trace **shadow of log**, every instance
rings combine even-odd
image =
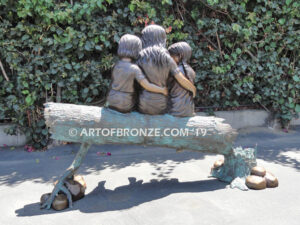
[[[8,185],[12,186],[23,182],[27,180],[33,180],[37,183],[53,183],[59,176],[71,163],[79,147],[76,143],[71,145],[59,146],[54,148],[46,152],[38,152],[28,153],[21,149],[9,150],[0,150],[0,185]],[[204,158],[204,154],[196,152],[189,152],[187,151],[178,153],[173,149],[167,148],[135,146],[133,145],[93,145],[82,165],[79,171],[80,175],[85,175],[95,171],[101,171],[107,168],[111,169],[114,171],[129,166],[133,166],[142,163],[147,162],[154,165],[160,164],[164,164],[165,161],[170,160],[176,164],[194,159],[198,160]],[[97,155],[97,152],[111,152],[113,156],[101,156]],[[40,163],[35,163],[37,158]]]
[[[138,205],[163,198],[169,196],[170,194],[183,193],[187,193],[208,192],[226,188],[226,184],[215,179],[189,182],[180,182],[176,179],[165,180],[152,180],[148,183],[145,183],[141,180],[136,181],[136,178],[129,178],[129,185],[120,186],[113,190],[107,189],[105,187],[105,181],[99,182],[96,188],[82,199],[74,203],[73,209],[67,209],[62,211],[46,210],[40,210],[40,203],[35,203],[26,205],[22,208],[15,211],[16,215],[19,217],[35,216],[48,214],[68,212],[74,210],[78,210],[84,213],[89,213],[113,211],[120,210],[129,209]]]

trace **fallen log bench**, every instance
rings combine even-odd
[[[128,144],[154,146],[172,148],[178,150],[187,150],[203,152],[211,154],[220,154],[224,155],[224,164],[211,170],[211,175],[222,181],[230,183],[234,181],[237,188],[245,189],[244,179],[250,174],[250,169],[256,165],[256,150],[251,148],[245,149],[240,147],[236,148],[232,147],[238,133],[228,124],[224,123],[222,118],[198,116],[181,118],[172,116],[168,114],[162,115],[147,115],[134,112],[124,114],[107,108],[91,106],[57,103],[46,103],[44,113],[46,124],[49,128],[52,139],[69,142],[76,142],[82,144],[72,164],[65,172],[56,185],[50,197],[42,206],[42,208],[50,208],[54,198],[59,192],[63,192],[67,195],[69,203],[69,207],[72,207],[72,200],[70,194],[64,185],[65,180],[72,177],[81,164],[89,148],[93,144]]]

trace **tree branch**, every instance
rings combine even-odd
[[[246,49],[244,50],[246,54],[247,53],[254,61],[258,62],[259,61],[249,50]]]
[[[233,19],[232,19],[227,11],[224,12],[220,10],[218,10],[206,4],[201,0],[200,1],[201,3],[212,10],[225,15],[229,17],[228,18],[232,21],[230,22],[233,22]]]
[[[207,37],[201,32],[199,30],[198,34],[199,34],[204,38],[212,45],[213,45],[214,48],[217,49],[219,48]]]
[[[223,60],[223,55],[220,42],[219,37],[217,32],[216,30],[216,35],[217,39],[218,47],[222,60]]]
[[[5,71],[2,63],[0,59],[0,67],[2,71],[3,75],[7,82],[8,80],[9,82],[9,79]]]

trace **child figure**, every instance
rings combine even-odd
[[[156,85],[149,83],[139,67],[131,61],[137,59],[138,55],[142,48],[142,42],[138,37],[134,35],[127,34],[122,36],[119,42],[118,51],[118,55],[120,59],[116,64],[113,69],[112,74],[112,80],[111,87],[108,94],[107,99],[107,104],[109,108],[116,110],[123,113],[127,113],[133,110],[135,105],[135,95],[134,82],[135,80],[145,89],[150,92],[159,93],[168,96],[167,88],[162,88]]]
[[[191,92],[185,89],[174,79],[170,80],[169,97],[169,103],[170,107],[169,112],[172,115],[180,117],[187,117],[194,116],[194,104],[193,97]],[[194,84],[195,75],[194,71],[188,63],[191,57],[192,50],[188,43],[184,42],[179,42],[169,46],[168,50],[171,56],[177,64],[180,70],[190,82]]]

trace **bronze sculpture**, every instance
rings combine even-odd
[[[143,29],[142,33],[142,37],[143,49],[140,53],[138,58],[137,63],[143,71],[148,80],[153,83],[161,87],[167,87],[167,81],[169,76],[173,76],[181,86],[193,93],[193,96],[195,96],[196,90],[195,86],[181,73],[175,62],[169,54],[166,48],[166,33],[164,29],[160,26],[156,25],[149,25]],[[140,113],[155,115],[159,114],[163,114],[167,112],[168,98],[165,96],[158,94],[149,92],[146,90],[142,90],[139,96],[138,109]]]
[[[232,187],[237,187],[241,189],[245,189],[244,179],[250,174],[250,169],[256,165],[256,149],[233,148],[232,145],[238,133],[227,124],[223,123],[223,119],[212,117],[203,117],[199,116],[189,117],[193,112],[193,98],[197,92],[193,82],[195,73],[187,63],[191,54],[191,49],[186,43],[176,44],[170,47],[171,56],[166,48],[166,34],[164,29],[157,25],[150,25],[142,30],[142,38],[143,50],[141,50],[141,41],[134,35],[125,35],[120,39],[118,54],[121,59],[115,66],[112,73],[113,79],[107,102],[109,107],[121,112],[130,112],[133,108],[135,103],[134,96],[134,79],[143,87],[139,96],[138,109],[141,113],[153,115],[163,114],[167,111],[168,101],[166,86],[168,86],[171,92],[170,101],[174,108],[169,111],[174,115],[186,118],[177,118],[168,115],[148,116],[135,112],[124,114],[106,108],[90,106],[79,106],[70,104],[50,103],[45,104],[45,120],[53,139],[71,142],[80,142],[81,146],[74,160],[70,166],[59,179],[50,195],[42,204],[41,208],[50,209],[57,196],[62,192],[66,195],[70,207],[72,207],[72,193],[67,187],[67,181],[73,178],[92,144],[136,144],[174,148],[178,150],[186,149],[211,153],[223,154],[225,159],[223,164],[211,171],[212,176],[226,182],[232,182]],[[168,128],[187,129],[190,135],[176,136],[149,136],[145,135],[137,136],[105,136],[81,135],[79,130],[100,128],[115,129],[116,126],[121,129],[149,128],[149,126],[163,129]],[[204,129],[209,131],[209,135],[197,136],[195,130]],[[131,62],[139,55],[137,62],[138,66]],[[184,94],[177,99],[177,93]],[[169,84],[169,79],[173,79],[173,83]]]
[[[150,83],[148,81],[143,74],[141,70],[137,65],[131,62],[136,59],[142,47],[141,40],[136,36],[128,34],[122,36],[119,42],[118,55],[120,59],[116,64],[113,69],[112,74],[112,80],[111,87],[109,93],[107,97],[107,106],[120,112],[126,113],[132,111],[135,105],[135,100],[134,79],[146,90],[150,92],[167,95],[167,89],[158,86]]]
[[[57,103],[46,103],[44,112],[45,120],[53,139],[70,142],[81,143],[81,146],[72,163],[62,175],[56,184],[49,198],[40,207],[50,209],[54,200],[59,193],[65,193],[68,199],[69,207],[72,207],[72,193],[67,189],[66,182],[74,176],[80,167],[91,145],[95,144],[99,145],[106,144],[130,144],[148,146],[166,147],[180,150],[184,149],[212,154],[220,154],[224,155],[224,163],[218,167],[211,170],[211,175],[225,182],[232,182],[231,187],[237,187],[245,191],[245,179],[250,173],[251,168],[256,166],[256,149],[233,148],[233,143],[238,133],[228,124],[224,123],[222,118],[198,116],[190,117],[175,117],[167,114],[163,115],[151,116],[135,112],[127,113],[121,113],[102,107]],[[81,135],[81,130],[95,130],[95,128],[113,129],[116,128],[132,130],[138,128],[143,128],[145,129],[153,127],[163,129],[168,128],[185,129],[189,129],[189,135],[170,136],[140,135],[142,136],[130,135],[119,136],[117,135],[105,136]],[[197,135],[194,130],[203,129],[207,130],[207,135]]]
[[[171,77],[170,76],[170,81],[167,82],[170,84],[169,96],[170,106],[169,113],[174,116],[185,117],[195,116],[194,109],[194,104],[193,97],[190,92],[181,86],[178,81]],[[194,83],[195,75],[194,71],[188,63],[190,59],[192,54],[192,50],[188,43],[184,42],[179,42],[169,46],[168,50],[171,56],[178,65],[180,70],[186,77],[191,83]]]

